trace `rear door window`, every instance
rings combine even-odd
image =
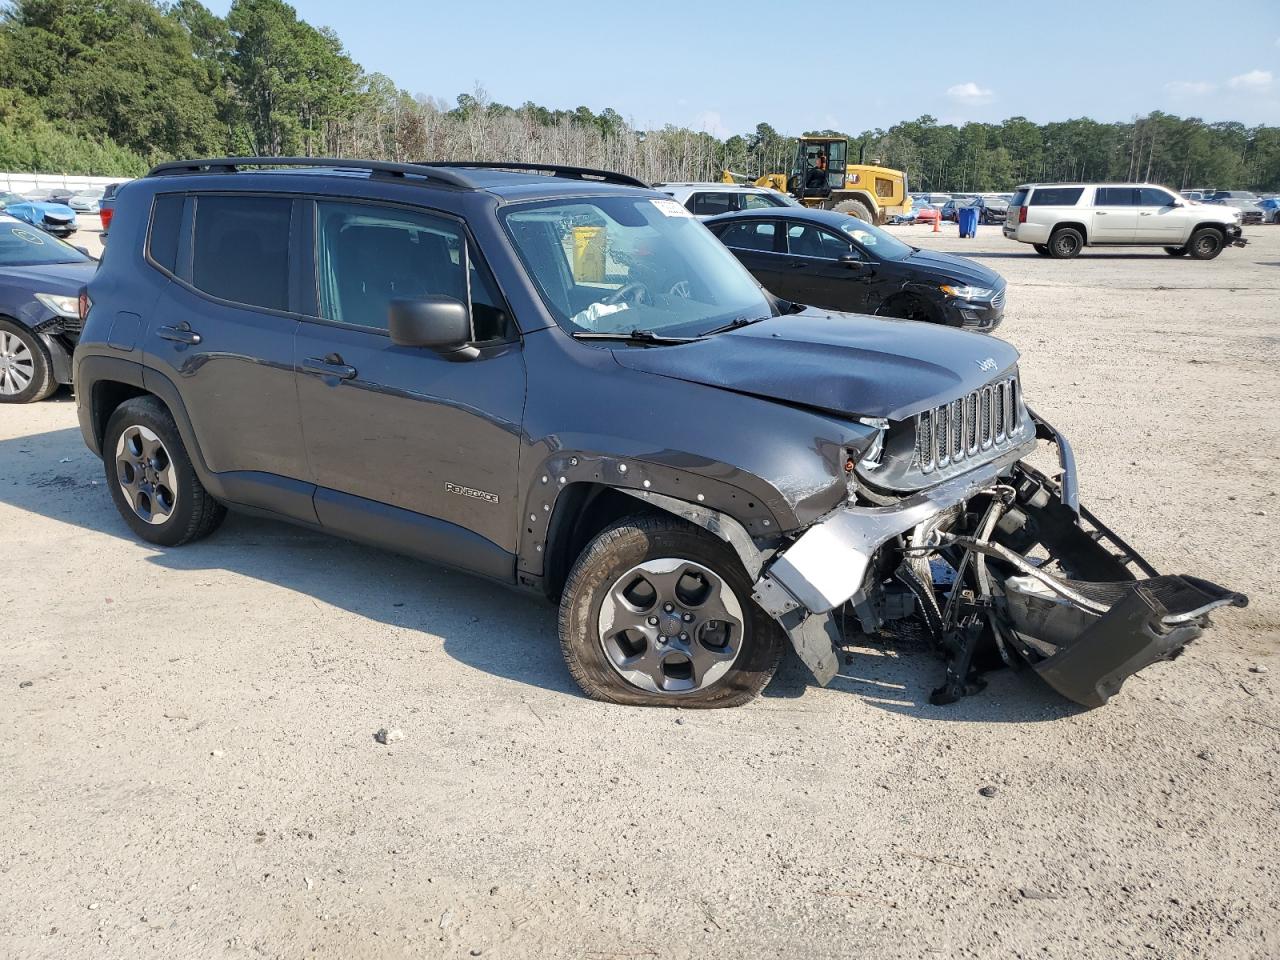
[[[290,225],[293,203],[292,198],[230,195],[201,195],[196,201],[192,259],[192,286],[214,297],[253,307],[283,311],[288,310]]]
[[[692,195],[686,206],[694,215],[711,216],[731,212],[737,209],[735,193],[723,192],[699,192]]]
[[[1074,206],[1080,198],[1084,189],[1080,187],[1042,187],[1034,190],[1031,196],[1029,206]]]
[[[1094,206],[1135,206],[1136,192],[1133,188],[1125,187],[1098,187],[1096,193]]]
[[[775,221],[751,221],[730,224],[719,236],[722,243],[731,248],[764,252],[773,252],[777,229]]]

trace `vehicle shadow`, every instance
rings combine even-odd
[[[972,259],[997,259],[1008,258],[1046,260],[1052,260],[1052,257],[1043,257],[1032,250],[1025,251],[975,252],[955,251],[949,250],[945,252]],[[1097,252],[1084,249],[1075,259],[1113,259],[1136,260],[1144,259],[1157,260],[1174,260],[1179,259],[1165,254]]]
[[[582,697],[563,663],[557,639],[557,608],[540,598],[469,575],[289,524],[235,513],[208,539],[173,549],[145,545],[150,563],[171,571],[221,570],[271,583],[333,607],[418,636],[442,638],[444,652],[459,662],[489,674],[573,697]],[[929,692],[941,682],[943,667],[920,638],[905,635],[847,650],[839,676],[830,685],[882,710],[938,720],[1021,722],[1060,718],[1078,710],[1031,678],[1003,670],[988,675],[989,687],[983,694],[943,708],[928,704]],[[140,543],[115,510],[100,462],[85,449],[78,429],[70,428],[0,441],[0,504],[120,539],[133,546]],[[790,652],[764,694],[765,698],[800,698],[812,689],[812,677]]]

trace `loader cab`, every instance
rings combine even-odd
[[[800,198],[825,198],[833,190],[843,189],[845,184],[848,143],[844,138],[800,138],[797,147],[797,154],[793,166],[789,185],[793,194]],[[812,172],[820,167],[819,157],[826,158],[826,186],[821,186],[811,180]]]

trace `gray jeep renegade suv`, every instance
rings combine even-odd
[[[1162,576],[1079,504],[1070,445],[1024,404],[1015,349],[996,339],[930,325],[833,313],[775,299],[680,204],[626,176],[569,167],[234,158],[165,164],[120,189],[108,253],[82,299],[84,330],[75,358],[78,412],[86,443],[103,458],[114,503],[140,538],[171,547],[210,534],[229,506],[364,540],[559,599],[562,649],[573,676],[590,696],[630,704],[729,706],[750,700],[771,678],[788,638],[821,683],[835,675],[843,623],[869,634],[908,616],[920,621],[947,664],[935,701],[944,703],[981,687],[973,656],[984,646],[1033,667],[1054,689],[1083,704],[1102,704],[1132,672],[1178,653],[1206,624],[1209,609],[1246,599],[1192,576]],[[1045,475],[1023,462],[1040,441],[1055,447],[1060,469]]]

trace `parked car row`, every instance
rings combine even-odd
[[[111,197],[121,184],[116,183],[101,188],[89,187],[74,190],[67,188],[42,188],[19,193],[12,191],[0,191],[0,210],[64,239],[77,231],[79,225],[77,214],[99,215],[104,233],[109,225],[109,214],[103,212],[103,202]]]
[[[843,626],[873,634],[892,621],[915,619],[948,665],[932,702],[946,704],[981,689],[978,655],[1028,663],[1059,694],[1089,707],[1104,704],[1134,672],[1176,655],[1208,625],[1208,612],[1247,598],[1197,577],[1163,576],[1080,505],[1070,443],[1025,403],[1013,347],[954,327],[994,328],[1003,311],[1004,279],[967,259],[922,251],[853,216],[783,203],[744,204],[699,222],[689,203],[624,175],[565,167],[290,160],[283,172],[279,158],[164,163],[114,196],[112,255],[95,268],[72,247],[7,217],[0,224],[0,263],[16,283],[0,309],[21,319],[0,324],[0,401],[45,396],[71,354],[80,427],[120,515],[140,539],[171,548],[209,535],[232,507],[376,544],[539,593],[560,605],[560,640],[569,672],[588,695],[608,702],[661,706],[734,706],[753,698],[771,678],[788,640],[820,684],[837,674]],[[1058,470],[1046,474],[1026,462],[1043,441],[1058,454]]]

